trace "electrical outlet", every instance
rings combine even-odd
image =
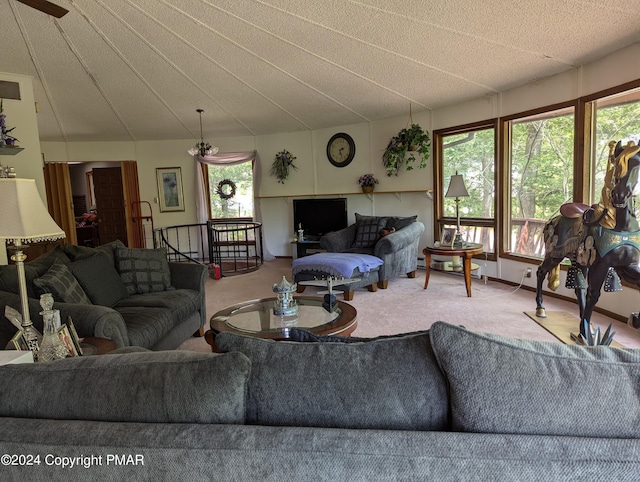
[[[532,276],[532,269],[531,267],[527,267],[526,270],[526,278],[531,278]]]

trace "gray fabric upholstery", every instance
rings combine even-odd
[[[499,336],[471,332],[463,328],[438,322],[431,327],[430,332],[433,349],[450,386],[453,430],[492,433],[509,433],[598,437],[640,438],[640,350],[627,350],[605,347],[597,348],[512,339]]]
[[[369,248],[374,246],[375,244],[381,237],[380,231],[386,226],[387,218],[377,218],[371,217],[358,219],[358,214],[356,214],[357,223],[356,235],[352,247],[355,248]]]
[[[97,253],[97,254],[74,261],[67,265],[86,293],[91,300],[93,304],[111,307],[129,295],[123,282],[107,254],[103,253]]]
[[[55,248],[36,258],[31,260],[29,257],[29,250],[25,251],[27,259],[24,265],[26,281],[27,291],[28,296],[34,298],[38,296],[37,291],[34,287],[33,280],[45,274],[52,265],[57,262],[63,264],[67,264],[70,260],[63,250],[60,246],[56,246]],[[0,290],[9,292],[19,294],[19,289],[16,266],[12,264],[0,266]]]
[[[266,425],[281,425],[420,430],[445,430],[448,426],[448,406],[444,379],[435,361],[427,334],[402,336],[363,343],[350,344],[278,342],[223,332],[216,337],[216,344],[221,351],[239,351],[247,355],[252,363],[247,406],[247,422]]]
[[[139,294],[153,292],[159,292],[174,289],[171,285],[170,272],[167,260],[166,248],[150,249],[118,248],[116,251],[116,268],[129,294]]]
[[[40,455],[42,461],[48,453],[72,457],[89,456],[102,457],[102,464],[94,463],[86,468],[81,465],[71,468],[58,465],[27,467],[17,465],[1,467],[5,480],[24,480],[48,482],[52,480],[160,480],[255,481],[328,481],[502,481],[574,481],[587,482],[618,481],[636,482],[640,471],[639,443],[637,439],[619,439],[412,431],[332,429],[322,428],[168,423],[156,424],[4,418],[0,420],[0,453]],[[145,464],[106,464],[107,456],[115,454],[141,455]]]
[[[250,361],[240,353],[221,355],[180,351],[69,358],[53,362],[28,365],[0,365],[0,382],[11,390],[0,390],[0,416],[50,419],[137,422],[244,423],[246,390],[250,367]]]
[[[34,279],[33,283],[38,288],[41,293],[50,293],[55,301],[70,303],[76,303],[91,304],[91,301],[86,294],[66,265],[58,263],[54,263],[44,275],[38,278]]]
[[[354,248],[353,244],[357,230],[357,223],[344,229],[324,235],[320,240],[321,247],[329,252],[358,252],[373,255],[383,260],[384,264],[379,269],[379,279],[383,281],[415,271],[417,267],[420,237],[424,231],[424,226],[420,221],[415,221],[379,239],[373,248]],[[388,219],[399,219],[406,220],[406,218],[384,218]]]
[[[111,262],[115,267],[115,253],[118,248],[124,248],[125,246],[123,242],[119,240],[115,240],[115,241],[95,247],[78,246],[67,243],[64,247],[64,252],[67,254],[71,261],[75,261],[81,259],[92,256],[99,253],[103,253],[108,255]]]

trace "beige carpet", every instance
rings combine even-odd
[[[370,337],[428,329],[436,320],[464,326],[470,330],[499,334],[512,337],[555,342],[561,342],[539,324],[531,320],[524,312],[535,310],[535,293],[494,281],[473,280],[472,298],[466,296],[463,277],[432,270],[428,290],[423,290],[425,270],[419,270],[415,279],[403,277],[390,280],[388,289],[370,293],[364,288],[356,290],[354,298],[350,303],[358,310],[358,326],[352,336]],[[257,271],[237,276],[207,281],[207,313],[208,319],[217,311],[229,305],[247,300],[274,296],[271,287],[285,276],[291,281],[291,259],[279,259],[267,262]],[[613,320],[616,341],[629,348],[640,348],[640,333],[621,322]],[[568,312],[577,316],[577,307],[574,303],[557,299],[547,296],[544,303],[548,311]],[[180,349],[199,351],[211,350],[203,338],[192,338],[181,345]],[[604,330],[612,320],[595,313],[592,322]],[[319,288],[307,287],[303,295],[313,295]]]

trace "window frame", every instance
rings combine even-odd
[[[583,136],[578,129],[578,125],[585,125],[579,121],[578,114],[579,105],[577,100],[573,100],[529,110],[500,118],[500,134],[499,163],[503,188],[500,192],[499,237],[499,248],[500,258],[515,260],[528,263],[540,263],[540,259],[535,257],[513,253],[509,250],[510,246],[512,208],[511,143],[512,139],[510,127],[514,121],[569,108],[574,108],[573,177],[572,202],[582,202],[584,194],[584,184],[582,180],[582,169],[578,169],[577,159],[581,158],[580,148],[584,148],[582,141]]]
[[[457,221],[455,217],[444,217],[444,196],[445,192],[443,175],[444,169],[444,138],[448,136],[489,129],[493,129],[494,135],[494,189],[493,210],[494,214],[493,218],[477,218],[460,216],[460,226],[493,227],[494,237],[494,251],[482,255],[483,259],[496,261],[498,256],[498,232],[497,213],[500,188],[498,164],[498,118],[485,120],[448,128],[433,130],[433,165],[435,186],[434,187],[434,238],[438,241],[443,225],[456,225]]]

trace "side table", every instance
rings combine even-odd
[[[467,294],[468,298],[472,296],[471,291],[471,258],[475,255],[481,254],[483,251],[483,246],[479,244],[468,244],[461,248],[455,248],[447,246],[428,246],[422,250],[425,256],[426,272],[424,289],[427,289],[431,269],[432,255],[451,256],[459,256],[463,258],[463,270]]]

